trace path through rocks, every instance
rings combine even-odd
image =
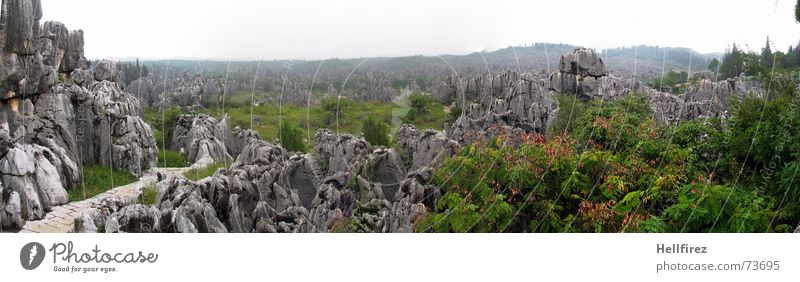
[[[140,178],[139,181],[125,185],[116,187],[86,200],[75,202],[71,202],[64,205],[53,207],[51,211],[47,213],[45,218],[41,220],[29,221],[24,225],[20,233],[64,233],[71,232],[74,228],[74,218],[84,209],[88,208],[92,203],[99,202],[103,199],[116,196],[121,197],[130,203],[134,203],[141,192],[143,188],[153,185],[157,182],[156,172],[164,173],[167,177],[182,174],[191,169],[188,167],[183,168],[155,168]]]

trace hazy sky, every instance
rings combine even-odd
[[[795,0],[665,0],[657,1],[635,0],[467,1],[397,0],[388,1],[366,0],[325,1],[295,0],[268,1],[228,0],[210,1],[188,0],[42,0],[44,19],[64,22],[69,29],[84,29],[86,57],[93,58],[128,57],[155,58],[267,59],[307,59],[410,55],[462,54],[536,42],[562,42],[600,49],[638,44],[689,47],[704,53],[722,51],[733,42],[758,50],[764,46],[767,35],[780,51],[800,40],[800,24],[795,23],[793,12]]]

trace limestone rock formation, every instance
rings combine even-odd
[[[369,145],[363,138],[357,138],[348,134],[337,135],[326,129],[321,129],[316,132],[315,137],[315,141],[314,152],[318,155],[326,175],[331,175],[338,171],[355,172],[356,168],[355,163],[366,155]]]
[[[117,70],[116,63],[112,61],[108,60],[102,60],[95,65],[94,66],[94,76],[97,81],[112,81],[110,82],[116,81],[117,77]]]
[[[402,125],[398,131],[396,137],[399,146],[406,157],[410,159],[409,170],[412,171],[424,167],[434,167],[440,164],[444,158],[455,154],[460,147],[457,142],[448,138],[441,132],[431,129],[420,131],[410,125]]]
[[[93,81],[86,87],[75,84],[58,85],[52,91],[72,97],[75,108],[76,136],[84,164],[98,164],[123,170],[130,170],[135,174],[140,175],[149,168],[155,166],[157,149],[151,127],[141,117],[141,110],[138,99],[120,89],[117,83],[105,81]]]
[[[99,81],[95,78],[113,80],[114,67],[106,69],[113,72],[110,78],[104,74],[104,67],[111,62],[102,62],[95,66],[95,71],[89,70],[83,51],[83,31],[71,31],[62,23],[52,21],[41,24],[42,12],[40,0],[4,0],[0,20],[0,168],[4,214],[0,223],[4,228],[19,228],[27,220],[41,219],[51,206],[67,203],[67,191],[76,188],[82,177],[81,165],[97,163],[140,174],[155,162],[156,147],[149,126],[142,121],[138,100],[123,91],[114,81]]]
[[[399,188],[401,181],[404,180],[406,172],[399,154],[393,149],[379,148],[372,152],[364,162],[362,172],[365,178],[370,181],[379,185],[385,198],[391,202],[395,201],[395,194]]]
[[[182,153],[187,160],[197,166],[204,166],[219,162],[232,162],[233,160],[226,146],[226,136],[228,140],[232,139],[230,131],[227,125],[227,117],[223,117],[220,121],[212,117],[204,114],[198,115],[183,115],[179,117],[173,136],[171,143],[172,148]]]
[[[22,144],[17,146],[10,148],[0,160],[0,174],[4,189],[13,191],[20,196],[21,214],[27,215],[27,219],[42,219],[51,206],[67,203],[67,193],[63,185],[57,170],[50,160],[57,158],[50,150],[42,146],[34,144]]]
[[[608,75],[608,71],[603,60],[597,53],[592,50],[583,48],[579,48],[561,57],[559,69],[561,73],[583,76],[600,77]]]
[[[251,129],[242,129],[237,126],[231,133],[232,136],[229,138],[225,138],[225,142],[228,153],[232,156],[236,157],[242,152],[243,148],[253,140],[261,140],[259,133]]]
[[[197,181],[191,181],[181,176],[173,176],[156,184],[160,192],[154,208],[130,205],[125,211],[106,217],[105,232],[138,230],[121,214],[132,213],[135,222],[154,222],[154,216],[160,212],[157,231],[168,232],[411,232],[413,224],[442,196],[438,189],[427,184],[433,173],[429,164],[407,175],[400,154],[391,149],[377,148],[370,153],[364,151],[370,146],[363,140],[347,135],[336,135],[320,130],[317,140],[324,142],[317,144],[318,155],[290,153],[280,146],[253,138],[249,139],[234,163],[229,167],[218,170],[213,176]],[[452,143],[440,133],[429,135],[418,133],[406,137],[405,143],[427,150],[415,156],[422,162],[426,159],[437,160],[435,150],[447,150]],[[345,163],[344,158],[353,163],[333,171],[325,177],[318,167],[324,161],[317,159],[323,155],[335,163]],[[350,171],[349,165],[357,168]]]
[[[0,201],[0,231],[17,230],[21,228],[24,224],[24,220],[22,216],[22,201],[19,193],[11,189],[0,189],[1,196]]]
[[[160,231],[160,223],[161,213],[155,206],[147,206],[139,204],[126,206],[111,215],[107,220],[105,226],[105,233],[118,233],[122,232],[129,233],[155,233]]]

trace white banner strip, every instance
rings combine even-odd
[[[0,234],[0,274],[6,282],[24,278],[28,281],[141,281],[146,278],[161,281],[176,278],[186,281],[375,281],[534,281],[556,279],[564,281],[798,281],[799,271],[800,246],[798,234],[112,234]]]

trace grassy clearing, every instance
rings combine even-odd
[[[252,115],[255,119],[252,123],[252,129],[256,130],[264,140],[272,141],[279,138],[280,120],[300,129],[307,148],[311,148],[314,134],[318,128],[328,128],[335,131],[357,135],[361,134],[363,123],[367,116],[371,116],[388,124],[392,123],[392,110],[397,106],[392,103],[368,102],[354,102],[346,98],[337,101],[334,96],[325,100],[320,104],[309,107],[290,104],[285,104],[281,106],[274,104],[259,105],[252,108]],[[242,128],[251,128],[251,108],[247,106],[239,106],[233,107],[226,105],[225,112],[229,115],[231,128],[238,126]],[[204,112],[214,116],[221,116],[223,113],[221,108],[205,109]]]
[[[432,129],[441,130],[443,129],[444,122],[448,115],[445,111],[444,106],[428,94],[423,94],[418,92],[414,92],[408,98],[409,109],[406,111],[406,115],[401,118],[402,123],[411,124],[422,130],[432,128]]]
[[[68,195],[70,201],[81,201],[95,196],[116,187],[126,185],[138,181],[138,178],[129,171],[113,170],[106,167],[95,165],[84,166],[83,171],[83,181],[78,188],[69,192]]]
[[[221,168],[225,168],[225,165],[222,163],[214,163],[205,168],[199,169],[194,169],[187,171],[182,175],[189,179],[195,181],[214,175],[217,170]]]
[[[178,116],[182,113],[180,109],[176,107],[173,107],[162,113],[152,108],[146,109],[144,113],[146,122],[148,122],[151,126],[159,153],[157,155],[157,165],[160,167],[184,167],[188,166],[183,156],[176,151],[168,149],[168,145],[171,141],[172,135]]]

